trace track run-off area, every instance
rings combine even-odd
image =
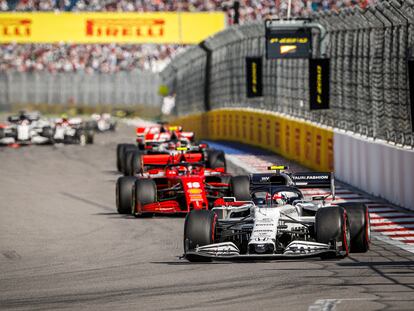
[[[15,149],[5,147],[0,150],[0,310],[252,310],[412,310],[414,287],[414,214],[397,208],[345,185],[338,183],[337,196],[339,200],[365,202],[370,208],[372,232],[372,249],[366,254],[352,254],[343,260],[322,260],[318,259],[247,262],[190,263],[178,257],[183,254],[183,217],[159,216],[141,219],[117,214],[115,204],[115,182],[119,175],[116,171],[115,152],[117,143],[134,141],[134,127],[121,124],[116,132],[95,136],[95,144],[83,147],[78,145],[54,146],[32,146]],[[229,167],[235,171],[262,171],[270,164],[288,164],[292,171],[303,170],[298,166],[267,152],[227,143],[210,143],[215,147],[224,149],[228,155]],[[307,191],[309,195],[320,192],[316,189]]]

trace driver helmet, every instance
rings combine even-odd
[[[283,206],[287,204],[287,197],[285,193],[281,192],[275,192],[272,197],[271,194],[267,193],[266,196],[266,201],[267,203],[271,203],[273,205],[279,206]]]
[[[180,166],[177,168],[178,174],[179,175],[185,175],[187,172],[187,168],[184,166]]]
[[[176,147],[174,143],[173,142],[169,142],[168,145],[168,149],[171,150],[175,150]]]

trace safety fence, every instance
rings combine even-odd
[[[409,95],[408,60],[414,57],[414,0],[383,0],[365,10],[358,8],[342,10],[338,13],[329,12],[315,15],[311,17],[328,29],[329,41],[326,57],[331,59],[330,90],[330,110],[309,111],[309,89],[308,60],[302,59],[265,60],[265,28],[263,23],[255,23],[232,27],[206,40],[200,46],[193,46],[177,57],[162,73],[163,80],[176,95],[176,115],[181,116],[222,108],[252,108],[281,113],[323,125],[348,131],[400,145],[414,147],[414,142]],[[246,92],[246,57],[261,57],[263,65],[263,97],[248,98]],[[314,57],[320,57],[315,48]]]
[[[9,109],[14,106],[37,105],[62,105],[85,106],[89,107],[104,106],[121,107],[143,105],[153,108],[160,107],[162,100],[158,94],[159,76],[151,72],[135,71],[130,72],[120,72],[113,74],[104,74],[64,73],[32,72],[6,72],[0,73],[0,109],[4,110]]]

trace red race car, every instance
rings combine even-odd
[[[190,154],[182,153],[178,155],[142,155],[142,159],[143,167],[140,174],[136,176],[125,176],[121,177],[117,180],[116,191],[116,200],[118,213],[123,214],[132,214],[136,216],[151,215],[155,213],[165,213],[169,214],[186,213],[194,209],[209,209],[217,198],[225,196],[229,193],[229,187],[231,176],[225,173],[225,166],[214,168],[206,168],[204,162],[199,162],[202,158],[202,154]]]
[[[190,147],[188,152],[204,152],[206,157],[208,156],[204,151],[209,147],[205,144],[196,145],[194,141],[194,132],[183,132],[181,126],[167,126],[164,124],[151,126],[136,128],[136,140],[137,144],[118,144],[117,149],[117,169],[125,175],[134,175],[131,165],[132,159],[135,153],[156,154],[171,154],[178,147]]]
[[[178,141],[185,145],[189,145],[194,143],[195,136],[193,132],[183,132],[181,126],[169,126],[165,124],[154,125],[156,126],[142,127],[136,127],[136,141],[138,146],[140,150],[145,150],[149,146],[157,146],[163,143],[173,141]]]

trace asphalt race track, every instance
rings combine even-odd
[[[93,146],[35,146],[16,149],[0,148],[0,310],[82,310],[343,310],[414,310],[414,254],[375,239],[370,252],[341,260],[323,261],[319,259],[264,262],[218,262],[203,264],[192,264],[178,258],[182,253],[183,217],[159,217],[144,219],[117,215],[115,207],[115,181],[118,175],[115,169],[115,149],[118,142],[133,142],[133,128],[122,126],[117,133],[97,135]]]

